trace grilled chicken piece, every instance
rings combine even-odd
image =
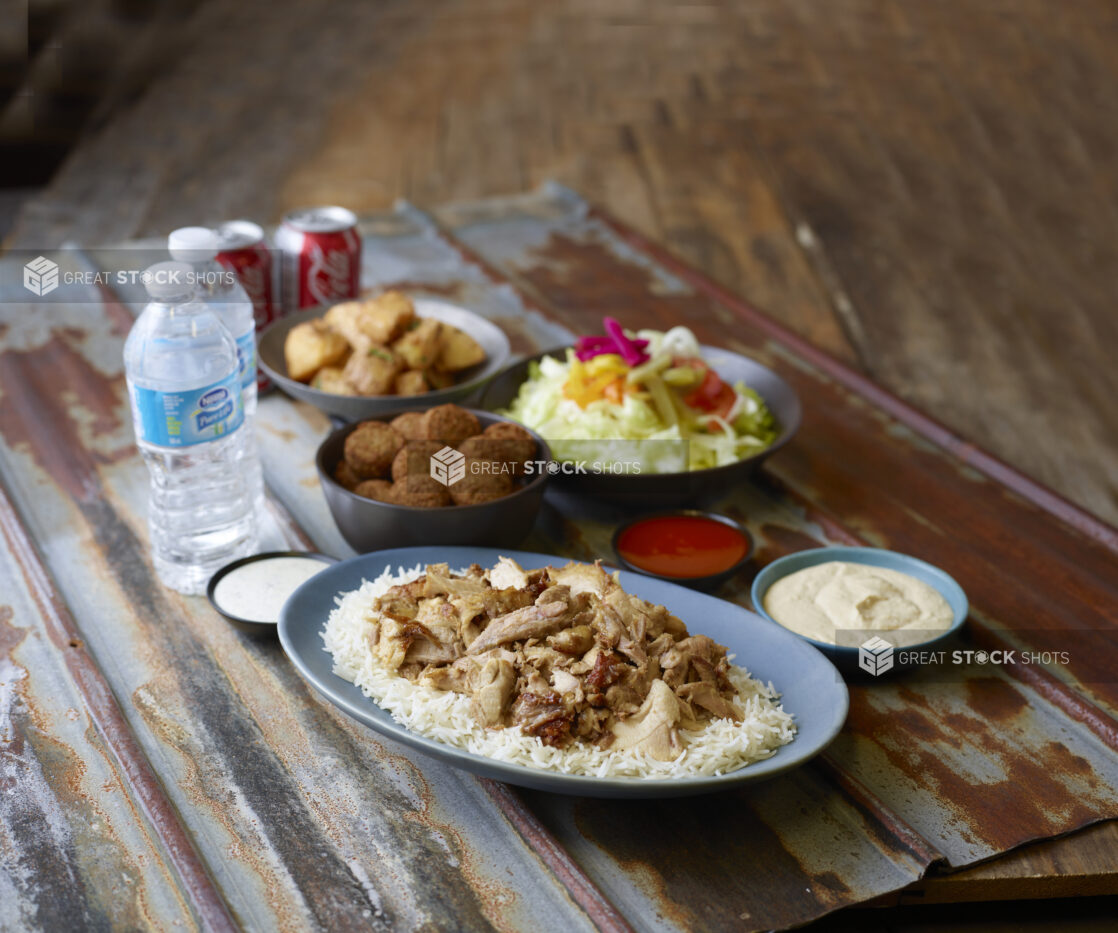
[[[458,577],[451,574],[447,563],[428,565],[426,575],[423,595],[427,597],[442,596],[471,597],[485,597],[492,589],[483,578],[471,576]]]
[[[495,589],[523,589],[528,587],[529,583],[528,573],[514,560],[502,556],[495,567],[489,571],[489,581]]]
[[[632,633],[636,633],[638,625],[642,625],[648,637],[654,639],[666,632],[677,637],[685,637],[687,633],[684,623],[661,606],[655,605],[625,592],[619,587],[615,587],[605,594],[602,601],[615,611]]]
[[[388,668],[399,671],[406,660],[409,664],[419,659],[406,657],[413,643],[420,639],[438,642],[429,630],[422,624],[414,620],[400,620],[385,616],[381,625],[380,636],[376,646],[376,652]],[[453,656],[447,659],[453,661]]]
[[[616,648],[622,638],[627,636],[624,625],[617,614],[607,606],[601,606],[596,612],[591,626],[594,631],[597,640],[603,647]]]
[[[455,608],[442,597],[422,600],[414,622],[423,628],[414,638],[408,648],[405,657],[406,662],[437,663],[452,662],[463,653],[458,630],[459,617]]]
[[[575,719],[575,713],[558,693],[548,691],[544,693],[522,692],[512,704],[511,710],[513,719],[526,734],[539,736],[546,745],[561,746],[569,741],[571,727]]]
[[[593,706],[599,707],[607,705],[607,690],[624,677],[628,665],[620,655],[608,650],[599,650],[595,658],[593,668],[587,675],[585,679],[585,688],[588,702]]]
[[[682,748],[677,729],[680,718],[680,708],[676,696],[662,680],[655,680],[646,699],[638,711],[627,719],[614,723],[611,732],[613,740],[609,747],[613,749],[636,749],[659,761],[670,761],[678,756]]]
[[[469,654],[478,654],[498,645],[533,637],[541,638],[564,627],[569,617],[568,605],[564,602],[549,602],[542,605],[533,605],[519,609],[492,620],[482,633],[466,648]]]
[[[552,685],[557,693],[564,694],[575,694],[577,701],[581,688],[581,681],[575,676],[560,668],[556,668],[551,671]]]
[[[430,665],[420,677],[420,683],[437,689],[463,693],[471,692],[471,683],[472,677],[479,664],[484,663],[479,659],[467,656],[459,658],[451,665]]]
[[[394,594],[390,592],[378,598],[374,605],[377,611],[383,614],[400,620],[413,619],[417,615],[419,602],[416,598],[406,594]]]
[[[574,657],[583,656],[594,644],[593,632],[589,625],[576,625],[548,637],[547,644],[559,652]]]
[[[651,658],[660,659],[665,652],[674,647],[675,643],[673,636],[667,633],[664,633],[647,643],[646,648],[647,655]]]
[[[610,687],[605,694],[605,708],[622,717],[628,716],[638,711],[642,704],[644,698],[633,688],[625,684],[619,683]]]
[[[600,739],[606,734],[610,742],[614,739],[609,731],[614,720],[612,713],[607,709],[597,709],[588,707],[581,710],[573,727],[576,735],[591,742]]]
[[[536,668],[530,666],[522,670],[521,681],[518,685],[518,692],[526,692],[541,695],[551,692],[551,684],[541,671]]]
[[[550,580],[555,584],[569,586],[571,594],[590,593],[599,597],[604,596],[608,588],[612,585],[616,586],[612,578],[603,571],[599,561],[592,565],[571,563],[560,569],[548,568]]]
[[[664,670],[664,680],[673,688],[679,687],[690,679],[693,670],[698,663],[701,667],[704,663],[709,670],[717,660],[725,658],[725,650],[707,636],[695,635],[681,640],[661,655],[660,663]],[[701,673],[696,671],[695,676],[701,678]]]
[[[522,650],[523,659],[529,664],[547,675],[555,668],[563,668],[571,663],[571,659],[567,656],[546,645],[527,645]]]
[[[742,721],[742,715],[734,704],[720,694],[714,684],[703,681],[695,683],[688,683],[676,688],[678,695],[693,705],[700,707],[708,711],[718,718],[727,718],[737,722]]]
[[[571,602],[572,590],[566,585],[558,584],[550,587],[545,590],[539,595],[535,601],[539,605],[546,605],[550,603],[560,602],[566,605]]]
[[[418,604],[426,584],[426,577],[422,576],[408,583],[394,586],[374,601],[374,610],[384,614],[402,620],[415,618],[418,610]]]
[[[532,605],[534,598],[530,591],[510,589],[486,589],[483,593],[455,596],[450,596],[449,601],[459,613],[459,632],[464,644],[470,644],[481,632],[488,621],[518,609]]]
[[[473,678],[475,714],[480,722],[487,727],[500,724],[516,681],[516,674],[512,664],[505,660],[497,658],[488,658],[481,669],[475,672]]]
[[[658,661],[653,658],[648,658],[639,665],[629,665],[622,678],[621,683],[637,692],[642,702],[646,697],[653,681],[659,678],[661,673]]]

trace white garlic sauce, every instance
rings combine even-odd
[[[323,561],[311,557],[283,556],[250,562],[229,572],[219,580],[214,590],[213,599],[223,612],[241,619],[265,623],[277,623],[283,605],[290,594],[301,584],[331,565]]]

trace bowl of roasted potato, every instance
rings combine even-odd
[[[303,311],[277,320],[262,333],[257,346],[260,367],[286,393],[341,418],[358,421],[388,410],[417,409],[470,399],[505,363],[509,355],[509,342],[501,328],[469,310],[438,299],[408,296],[398,291],[387,291],[380,295]]]

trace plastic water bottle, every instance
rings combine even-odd
[[[149,267],[144,278],[151,300],[134,325],[125,343],[124,362],[137,442],[150,472],[150,489],[148,522],[155,569],[165,585],[184,593],[202,593],[210,577],[219,567],[256,550],[256,519],[247,477],[241,465],[246,438],[236,345],[232,335],[211,308],[193,297],[192,270],[186,263],[166,262]]]
[[[185,227],[173,231],[168,238],[168,248],[174,260],[191,263],[197,298],[212,308],[233,335],[237,345],[240,383],[244,407],[246,440],[242,465],[248,478],[255,508],[262,509],[264,504],[264,487],[261,467],[257,451],[255,428],[257,402],[255,317],[252,302],[234,273],[220,265],[216,259],[221,243],[217,231],[202,227]]]

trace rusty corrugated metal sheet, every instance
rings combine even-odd
[[[75,922],[87,927],[138,928],[171,923],[185,927],[197,920],[211,930],[233,929],[232,921],[177,815],[130,733],[103,676],[88,654],[67,608],[56,599],[33,543],[28,539],[7,497],[0,492],[0,595],[0,691],[0,840],[0,928],[13,929],[33,925],[49,930]]]
[[[134,451],[121,374],[121,344],[126,315],[103,313],[98,301],[91,305],[3,305],[5,339],[0,354],[0,461],[4,483],[21,510],[20,521],[40,547],[59,599],[70,607],[87,651],[101,667],[145,756],[159,775],[236,922],[257,929],[357,928],[582,929],[611,925],[602,904],[582,906],[530,848],[483,786],[451,769],[414,759],[392,743],[381,743],[320,702],[288,665],[278,645],[242,638],[197,598],[182,598],[159,587],[148,561],[143,518],[147,472]],[[27,847],[13,857],[64,883],[49,850]],[[169,928],[181,919],[153,896],[151,926]],[[39,890],[27,888],[10,910],[34,918]],[[65,696],[41,696],[43,717],[63,719]],[[154,868],[182,884],[180,872],[164,857]],[[79,860],[96,861],[96,838],[91,836]],[[281,545],[283,532],[271,528],[265,546]],[[99,706],[104,700],[86,693],[83,704]],[[50,673],[31,671],[32,682]]]
[[[166,593],[153,578],[144,543],[145,472],[132,447],[118,354],[131,315],[118,305],[88,294],[92,305],[0,306],[0,476],[21,511],[18,523],[42,548],[47,595],[65,605],[116,698],[141,756],[160,777],[217,895],[240,924],[270,928],[346,927],[685,929],[785,927],[905,886],[939,862],[959,866],[1118,813],[1118,775],[1112,739],[1113,688],[1079,665],[1026,681],[984,668],[947,682],[925,674],[853,686],[850,725],[826,756],[794,774],[755,788],[695,801],[608,803],[521,792],[469,777],[373,737],[321,703],[286,665],[277,647],[236,635],[200,601]],[[1088,520],[1059,524],[1024,489],[1009,492],[978,470],[994,468],[929,430],[904,407],[660,255],[565,191],[555,190],[438,212],[437,222],[413,207],[363,220],[365,285],[398,285],[463,302],[502,324],[522,353],[553,344],[610,312],[630,324],[687,323],[708,340],[750,353],[792,380],[808,404],[802,433],[757,482],[736,490],[722,506],[746,522],[758,541],[757,564],[819,542],[866,540],[921,554],[955,572],[976,606],[975,637],[996,640],[1021,624],[1107,626],[1115,592],[1108,538]],[[261,400],[259,435],[274,504],[268,545],[306,542],[346,555],[317,486],[312,455],[329,422],[315,410],[274,394]],[[606,553],[619,511],[555,498],[527,545],[584,558]],[[206,889],[189,883],[190,863],[175,864],[147,816],[133,830],[159,840],[150,881],[157,926],[176,923],[172,899],[197,914]],[[26,659],[29,683],[49,681],[52,662]],[[742,577],[724,595],[748,605],[748,579]],[[16,890],[22,918],[35,909],[30,893]],[[88,687],[76,688],[87,706],[106,706]],[[58,863],[23,852],[47,876]]]

